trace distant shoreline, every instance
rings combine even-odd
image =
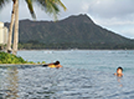
[[[134,50],[134,49],[21,49],[17,51],[35,51],[33,50],[38,51],[51,51],[49,50],[54,51],[52,50],[60,51],[64,51],[69,50],[67,51],[71,50],[70,51],[83,50],[103,50],[101,51],[106,50]]]

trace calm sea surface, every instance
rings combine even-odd
[[[17,55],[22,57],[26,60],[37,62],[46,61],[46,63],[53,62],[57,60],[59,60],[60,61],[63,68],[59,69],[53,69],[40,66],[24,66],[20,65],[16,66],[1,66],[0,69],[0,99],[134,99],[134,50],[78,50],[43,50],[37,51],[34,50],[30,51],[19,51]],[[124,71],[123,70],[124,76],[121,78],[119,78],[113,75],[113,74],[119,66],[123,67]]]

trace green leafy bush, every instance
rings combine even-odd
[[[3,52],[0,52],[0,64],[24,64],[28,62],[26,61],[21,57],[18,57],[12,54],[7,53]]]
[[[41,62],[38,62],[36,63],[32,61],[26,61],[28,60],[25,61],[22,57],[18,57],[12,54],[7,53],[3,52],[0,52],[0,64],[45,64],[45,61]]]

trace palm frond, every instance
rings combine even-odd
[[[3,7],[4,5],[5,7],[6,3],[8,3],[12,0],[0,0],[0,11]]]
[[[59,0],[33,0],[36,1],[37,5],[38,3],[40,7],[41,6],[42,9],[46,11],[46,13],[50,13],[48,14],[53,15],[54,19],[57,20],[57,15],[58,15],[60,11],[59,6],[61,6],[65,11],[66,9],[66,8],[63,3]]]
[[[46,0],[46,12],[53,15],[54,19],[57,20],[57,16],[60,11],[58,5],[54,2],[52,1],[54,0]]]
[[[64,10],[65,12],[67,10],[66,6],[60,1],[62,0],[54,0],[57,4],[61,6]]]
[[[32,16],[32,18],[36,19],[36,17],[33,7],[32,0],[25,0],[29,9],[30,12]]]

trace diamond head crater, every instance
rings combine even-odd
[[[19,28],[20,26],[19,33],[19,49],[28,49],[26,50],[35,49],[134,49],[134,40],[122,36],[98,25],[94,23],[90,17],[85,14],[79,14],[81,15],[74,16],[74,15],[62,20],[56,21],[58,22],[48,21],[32,21],[27,19],[25,20],[20,20],[20,21]],[[9,22],[8,24],[6,21],[5,26],[9,28]]]

